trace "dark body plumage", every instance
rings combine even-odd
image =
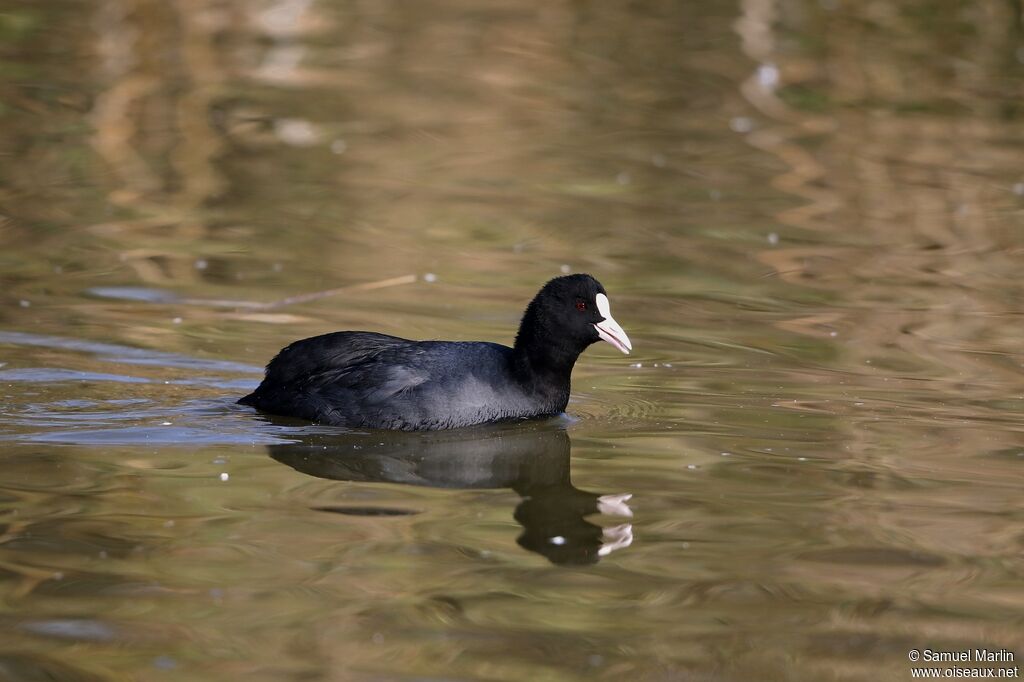
[[[557,414],[565,410],[569,397],[571,370],[580,352],[600,338],[594,324],[604,320],[593,305],[578,310],[579,300],[592,301],[605,290],[589,275],[574,275],[549,281],[527,308],[514,347],[484,342],[414,341],[362,330],[337,332],[298,341],[286,347],[268,364],[265,378],[256,390],[238,402],[273,414],[299,417],[323,424],[395,430],[431,430],[451,428],[502,420]]]

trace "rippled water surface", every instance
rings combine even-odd
[[[1024,278],[1024,49],[1019,2],[744,0],[740,2],[359,2],[344,0],[97,0],[89,3],[12,1],[0,22],[0,680],[908,680],[910,650],[1005,649],[1024,657]],[[579,361],[567,417],[433,434],[352,433],[259,415],[233,402],[257,383],[263,363],[290,340],[338,329],[370,329],[416,338],[511,340],[525,303],[547,278],[572,270],[601,278],[636,350],[629,358],[601,343]]]

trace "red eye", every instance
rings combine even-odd
[[[580,300],[576,302],[575,306],[577,310],[583,312],[586,308],[586,304],[584,301]]]

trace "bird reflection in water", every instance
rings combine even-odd
[[[297,443],[269,445],[271,457],[297,470],[320,478],[357,482],[383,482],[452,489],[512,489],[522,498],[513,515],[524,529],[517,541],[522,548],[541,554],[556,564],[591,564],[632,543],[632,526],[628,523],[602,527],[585,518],[596,513],[631,519],[630,494],[601,495],[576,489],[570,480],[570,441],[562,419],[547,422],[480,427],[437,432],[387,433],[328,433],[312,431],[302,435]],[[326,512],[396,514],[401,510],[365,510],[340,507],[320,507]]]

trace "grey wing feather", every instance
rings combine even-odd
[[[405,339],[371,332],[336,332],[295,342],[281,350],[267,366],[265,380],[284,385],[317,385],[330,382],[360,366],[364,366],[386,350],[413,343]]]

